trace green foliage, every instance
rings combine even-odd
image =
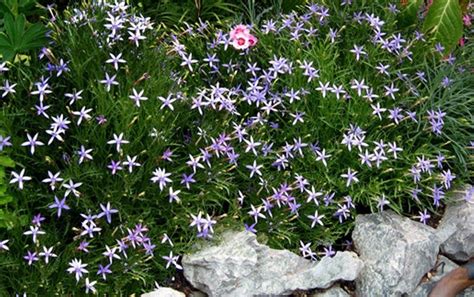
[[[420,9],[423,3],[423,0],[409,0],[408,3],[403,10],[404,11],[400,14],[399,21],[402,26],[408,26],[416,23]]]
[[[431,33],[436,40],[442,43],[448,52],[457,44],[462,35],[463,31],[461,8],[458,0],[433,0],[433,4],[429,7],[423,27],[424,31]]]
[[[240,0],[241,2],[240,6],[243,8],[244,16],[243,21],[258,25],[262,19],[292,12],[300,8],[305,2],[304,0],[295,0],[291,1],[277,0]]]
[[[0,228],[6,228],[11,229],[16,223],[18,218],[10,211],[6,208],[6,204],[7,204],[13,201],[13,196],[7,191],[8,181],[6,175],[5,168],[11,168],[15,167],[15,163],[12,159],[5,155],[0,155]]]
[[[309,19],[297,39],[290,35],[290,28],[266,34],[256,25],[252,30],[260,42],[247,52],[211,45],[221,29],[227,34],[231,27],[224,22],[262,21],[272,17],[280,28],[283,19],[276,12],[287,13],[294,1],[245,1],[240,10],[229,1],[180,1],[142,1],[145,9],[155,8],[153,22],[166,22],[145,33],[139,47],[127,40],[127,29],[123,28],[123,41],[108,43],[104,8],[84,4],[79,11],[69,9],[54,22],[48,60],[32,57],[30,65],[13,64],[4,77],[17,85],[15,93],[0,101],[2,111],[0,121],[15,145],[8,152],[18,165],[15,169],[10,159],[0,157],[1,176],[0,193],[13,193],[16,197],[0,207],[0,228],[0,240],[9,239],[10,253],[0,252],[0,296],[26,292],[42,296],[66,296],[83,292],[84,282],[65,272],[70,260],[78,257],[87,265],[89,280],[96,280],[100,294],[126,296],[152,290],[155,281],[166,286],[175,272],[166,268],[162,255],[190,253],[202,241],[190,226],[190,216],[203,212],[216,221],[215,233],[231,228],[242,230],[244,223],[251,224],[255,221],[248,213],[252,206],[260,207],[263,199],[271,199],[273,189],[285,183],[293,188],[289,193],[300,206],[297,216],[286,207],[275,207],[256,226],[258,237],[273,247],[298,251],[299,241],[312,242],[313,251],[320,252],[330,243],[339,251],[353,228],[353,218],[358,214],[378,211],[379,197],[384,194],[390,203],[385,207],[414,218],[425,208],[434,216],[438,211],[431,196],[432,185],[441,183],[440,170],[449,169],[458,176],[454,182],[463,183],[474,173],[466,146],[472,138],[473,72],[459,73],[459,67],[468,67],[473,45],[457,50],[454,65],[440,60],[430,44],[414,39],[413,26],[402,31],[396,29],[396,15],[389,13],[384,1],[364,1],[342,8],[338,2],[326,1],[331,16],[321,23],[316,15]],[[128,258],[113,262],[112,273],[105,281],[96,275],[98,264],[109,263],[103,256],[104,246],[117,247],[117,239],[126,238],[127,230],[139,222],[149,229],[147,235],[156,246],[153,257],[143,257],[143,248],[128,248]],[[387,160],[372,168],[361,164],[358,147],[349,150],[341,142],[350,125],[356,125],[367,132],[364,140],[371,152],[376,151],[374,141],[394,142],[404,149],[396,159],[387,151]],[[378,15],[385,23],[383,31],[388,39],[400,33],[410,54],[384,51],[379,44],[370,42],[372,29],[364,20],[360,25],[351,18],[355,11]],[[212,153],[208,165],[201,159],[204,168],[197,168],[194,177],[197,181],[188,189],[179,183],[181,176],[194,171],[187,163],[191,156],[203,158],[201,149],[209,147],[214,140],[231,135],[222,150],[232,147],[239,156],[237,164],[230,164],[225,152]],[[59,219],[56,210],[49,208],[55,196],[63,197],[65,189],[58,184],[54,191],[43,181],[48,171],[59,172],[64,179],[82,183],[79,197],[67,196],[69,208]],[[39,140],[46,144],[50,136],[45,131],[60,114],[71,122],[62,142],[55,139],[51,145],[38,146],[33,156],[22,144],[27,134],[39,133]],[[103,230],[93,238],[80,236],[83,214],[98,214],[99,206],[108,202],[119,211],[108,225],[103,218],[94,221]],[[418,184],[414,183],[409,169],[422,157],[434,163],[438,152],[447,156],[442,168],[424,176]],[[157,166],[171,173],[173,190],[180,190],[180,202],[169,202],[169,188],[161,190],[149,180]],[[278,154],[283,155],[283,146],[293,144],[298,137],[307,145],[301,154],[295,150],[287,168],[279,171],[272,164]],[[49,118],[37,115],[34,107],[39,97],[31,93],[44,75],[52,93],[45,95]],[[40,228],[47,233],[39,238],[39,244],[33,244],[22,226],[39,212],[47,218]],[[58,256],[46,265],[43,259],[28,267],[23,258],[27,250],[39,252],[43,245],[53,247]],[[426,113],[438,108],[445,112],[443,132],[440,136],[432,134]],[[324,192],[317,202],[307,202],[307,193],[297,188],[294,175],[303,176],[318,191]],[[241,124],[252,138],[260,143],[258,156],[247,150],[246,143],[235,138],[234,128]],[[270,89],[265,95],[273,106],[245,102],[245,95],[255,82],[258,90]],[[396,124],[388,118],[388,109],[379,120],[370,106],[376,102],[386,109],[403,107],[403,119]],[[20,192],[13,184],[6,187],[9,173],[24,168],[31,179]],[[268,72],[279,57],[292,64],[291,74],[284,69],[265,85],[263,71]],[[318,90],[321,81],[342,86],[351,99],[328,92],[324,98]],[[378,98],[362,98],[351,86],[355,79],[364,80]],[[341,223],[334,215],[350,195],[357,208],[350,208],[347,219]],[[199,62],[192,64],[193,71],[181,66],[183,59],[177,52],[178,43]],[[309,144],[317,144],[332,156],[324,167]],[[46,62],[56,65],[62,58],[69,69],[60,74],[44,71]],[[342,176],[349,167],[357,170],[360,182],[347,186]],[[128,141],[119,152],[107,142],[122,131]],[[250,178],[247,166],[254,161],[264,166],[262,180],[255,176]],[[219,90],[239,114],[217,108]],[[216,101],[202,106],[203,114],[190,107],[199,95]],[[143,90],[147,99],[138,108],[131,99],[132,89]],[[303,61],[318,70],[319,77],[309,81],[302,68]],[[82,146],[92,149],[93,159],[79,163],[78,149]],[[116,76],[117,84],[108,92],[102,83],[105,73]],[[136,156],[140,165],[130,173],[124,164],[127,156]],[[78,123],[77,110],[92,108],[91,118]],[[124,169],[113,175],[107,167],[112,160],[121,161]],[[366,54],[358,62],[351,51],[355,45],[363,45]],[[64,94],[83,89],[82,98],[71,104]],[[107,60],[120,53],[126,62],[116,69]],[[317,210],[325,225],[312,227],[309,218]],[[217,73],[203,60],[214,53],[219,66]],[[173,111],[163,106],[158,96],[175,98]],[[81,240],[91,241],[90,252],[85,254],[77,249]],[[391,84],[399,89],[395,100],[383,95]],[[204,30],[200,23],[180,26],[183,21],[193,21],[212,20]],[[258,65],[258,83],[247,70],[250,64]],[[296,111],[305,111],[304,123],[293,123]],[[273,151],[264,156],[261,152],[262,145],[274,143]],[[175,245],[160,244],[164,232],[170,236]],[[423,189],[418,200],[409,197],[414,187]],[[299,91],[299,99],[289,103],[288,91]],[[387,76],[375,68],[381,64],[390,65]],[[167,148],[173,151],[172,162],[162,157]],[[333,43],[328,36],[329,28],[338,29]],[[449,87],[442,87],[441,82],[447,76],[453,81]],[[410,120],[405,111],[416,111],[416,121]],[[238,191],[245,192],[244,203],[237,202]],[[336,194],[327,204],[323,197],[331,192]],[[425,72],[425,81],[416,77],[419,71]],[[105,115],[106,122],[99,124],[96,117]],[[310,27],[319,30],[313,34],[305,34]],[[276,108],[278,112],[265,112],[266,107]],[[142,13],[131,8],[127,14]],[[295,23],[302,19],[295,13]],[[273,129],[271,121],[279,124]]]
[[[147,14],[153,18],[156,22],[163,23],[168,26],[172,26],[180,24],[184,22],[192,23],[200,21],[216,21],[220,22],[237,17],[239,14],[241,8],[234,1],[220,0],[172,0],[142,1],[132,1],[132,3],[136,3],[143,7]]]
[[[28,16],[41,13],[36,0],[3,0],[0,3],[0,18],[2,18],[9,13],[15,16],[21,15],[22,14]]]
[[[446,48],[447,52],[451,51],[454,46],[458,43],[463,33],[462,16],[463,12],[467,9],[467,2],[463,0],[434,0],[432,4],[428,6],[424,22],[423,23],[423,30],[431,35],[436,41],[441,43]],[[405,27],[415,24],[421,9],[424,5],[424,0],[409,0],[407,5],[404,8],[398,19],[400,25]]]
[[[4,60],[12,60],[16,54],[25,53],[31,50],[39,48],[45,45],[47,41],[46,32],[46,28],[42,25],[38,23],[30,24],[26,22],[26,17],[22,14],[15,16],[7,12],[4,16],[4,23],[3,30],[0,34],[0,53],[3,57]]]

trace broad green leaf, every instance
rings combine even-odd
[[[409,0],[407,5],[405,7],[400,15],[399,22],[402,26],[408,26],[413,24],[416,22],[418,13],[423,3],[423,0]]]
[[[44,27],[42,25],[38,24],[33,24],[23,33],[22,46],[19,48],[22,50],[27,50],[42,47],[47,41],[46,37],[45,36],[46,31]]]
[[[8,13],[4,15],[4,23],[5,33],[8,38],[10,41],[11,44],[15,38],[14,38],[16,34],[15,31],[15,20],[12,14]]]
[[[15,162],[13,160],[6,156],[0,156],[0,166],[9,167],[13,167],[15,166]]]
[[[453,47],[457,44],[462,35],[463,31],[462,16],[459,0],[434,0],[428,11],[423,27],[424,31],[432,34],[436,41],[440,42],[445,47],[447,51],[446,53],[450,52]]]
[[[14,18],[10,13],[5,14],[4,23],[5,32],[0,32],[0,52],[3,56],[3,60],[12,60],[16,54],[21,53],[41,47],[47,42],[46,33],[46,28],[39,23],[33,24],[27,24],[24,15],[20,15]]]

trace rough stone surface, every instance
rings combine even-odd
[[[413,291],[424,276],[435,264],[440,242],[433,228],[400,216],[390,211],[381,213],[357,216],[353,236],[354,243],[362,261],[364,261],[364,266],[356,282],[356,296],[399,296]]]
[[[320,293],[316,293],[312,295],[309,296],[312,297],[350,297],[350,295],[339,286],[334,286],[329,289],[325,291]]]
[[[459,266],[444,256],[440,256],[436,264],[437,270],[431,273],[431,278],[421,283],[408,297],[425,297],[429,294],[436,284],[442,278],[447,274],[454,269]],[[474,297],[474,288],[469,288],[462,293],[457,295],[457,297]],[[444,266],[437,266],[441,263],[445,263]]]
[[[163,287],[160,288],[152,292],[146,293],[147,294],[142,294],[141,297],[183,297],[187,296],[183,293],[178,291],[171,288]]]
[[[342,280],[352,281],[356,278],[363,265],[354,252],[338,252],[333,258],[325,257],[318,263],[314,263],[286,250],[275,250],[258,243],[254,234],[245,232],[227,232],[223,234],[221,242],[216,246],[209,246],[196,253],[184,256],[182,262],[185,277],[194,287],[204,292],[210,296],[226,296],[287,295],[298,289],[305,290],[316,288],[329,288],[335,281]]]
[[[457,261],[465,261],[474,256],[474,203],[467,203],[464,199],[466,192],[459,191],[461,193],[455,193],[455,200],[458,200],[456,204],[450,205],[447,206],[445,213],[438,227],[437,233],[443,243],[440,245],[441,252],[450,258]]]

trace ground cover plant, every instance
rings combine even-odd
[[[168,282],[180,265],[180,255],[193,250],[196,243],[213,239],[220,230],[234,228],[250,231],[272,247],[289,249],[315,261],[346,247],[355,214],[392,210],[427,224],[442,208],[452,187],[466,183],[472,173],[473,90],[472,49],[468,34],[451,52],[421,31],[421,19],[410,27],[399,26],[400,7],[388,1],[352,3],[348,1],[317,2],[301,7],[299,11],[266,20],[260,24],[200,23],[169,27],[143,16],[141,11],[122,2],[106,3],[101,1],[70,8],[60,15],[49,6],[49,44],[25,62],[1,62],[0,193],[2,208],[0,214],[0,294],[62,295],[91,293],[126,294],[139,293]],[[472,201],[472,188],[466,191],[465,200]],[[469,15],[463,21],[469,27]]]

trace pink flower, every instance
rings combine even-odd
[[[471,22],[470,16],[466,14],[463,18],[464,25],[467,27],[470,27],[472,23]]]
[[[465,41],[464,37],[461,37],[459,41],[459,46],[463,47],[465,45]]]
[[[258,41],[258,39],[250,33],[250,31],[248,27],[244,25],[238,25],[233,29],[231,30],[230,35],[230,39],[235,49],[244,50],[250,47],[253,47]]]
[[[242,33],[245,35],[249,35],[250,34],[250,30],[248,29],[246,25],[244,25],[240,24],[242,25],[237,25],[230,33],[230,38],[233,40],[237,38],[237,34]]]
[[[248,38],[250,45],[250,47],[256,46],[254,45],[258,42],[258,38],[250,34],[249,33]]]
[[[250,46],[249,35],[248,35],[244,33],[239,33],[235,35],[235,36],[232,40],[232,45],[233,45],[235,49],[239,49],[243,50],[248,48]]]

